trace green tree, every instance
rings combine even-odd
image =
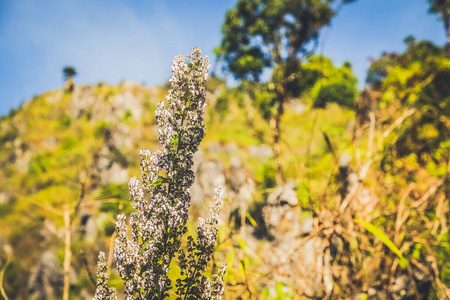
[[[376,91],[380,92],[379,103],[382,109],[388,106],[396,109],[390,109],[391,113],[385,113],[385,117],[395,120],[399,118],[398,111],[406,113],[410,111],[412,115],[403,122],[402,127],[395,139],[391,144],[387,152],[392,154],[394,158],[405,157],[413,154],[423,164],[443,164],[449,160],[450,120],[450,88],[448,84],[450,80],[450,58],[445,48],[436,46],[426,41],[410,42],[408,49],[403,54],[384,54],[377,60],[372,62],[369,72],[368,81]]]
[[[226,69],[233,74],[236,79],[249,82],[249,87],[253,88],[253,97],[260,107],[264,107],[263,116],[270,121],[272,130],[276,172],[276,180],[278,184],[283,184],[282,168],[280,156],[280,126],[282,117],[284,113],[284,104],[289,97],[299,97],[314,76],[302,69],[301,62],[305,55],[310,52],[318,38],[320,29],[324,26],[329,24],[331,19],[336,14],[336,8],[341,4],[350,2],[354,0],[344,0],[340,2],[331,0],[239,0],[234,8],[228,11],[222,29],[223,35],[221,45],[216,49],[216,53],[223,62]],[[272,70],[272,77],[268,82],[260,83],[262,74],[268,70]]]
[[[63,68],[63,75],[65,82],[65,88],[68,92],[72,92],[74,88],[74,83],[72,79],[77,73],[74,67],[70,66],[67,66]]]
[[[357,79],[352,70],[350,62],[346,62],[340,67],[336,67],[330,59],[324,56],[318,56],[314,55],[308,58],[307,62],[303,64],[303,69],[307,70],[311,73],[319,74],[319,77],[312,87],[310,93],[311,97],[314,101],[313,106],[315,108],[324,108],[329,103],[333,102],[348,108],[354,108],[354,104],[358,93],[357,86]]]
[[[437,14],[442,21],[443,21],[447,40],[447,44],[450,44],[450,0],[429,0],[430,4],[429,12]]]
[[[73,78],[73,77],[77,75],[76,69],[73,67],[71,66],[67,66],[63,68],[63,76],[66,81]]]

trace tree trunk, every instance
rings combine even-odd
[[[447,45],[450,45],[450,16],[448,16],[444,18],[444,24],[447,40]]]
[[[275,161],[275,170],[276,172],[275,177],[277,185],[279,186],[284,184],[283,175],[282,163],[281,158],[280,139],[280,131],[281,119],[284,113],[284,105],[285,99],[284,92],[284,88],[282,88],[282,92],[278,94],[277,99],[277,110],[274,118],[270,119],[270,126],[272,130],[273,140],[273,149]]]

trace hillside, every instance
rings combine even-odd
[[[225,199],[216,257],[228,262],[226,299],[254,299],[255,294],[267,299],[298,299],[324,296],[333,290],[333,281],[342,288],[337,293],[362,299],[371,293],[377,297],[383,297],[384,286],[391,280],[404,280],[397,286],[399,294],[410,289],[404,261],[406,255],[412,267],[410,276],[422,276],[422,283],[429,288],[431,284],[426,246],[428,235],[438,234],[439,220],[446,212],[440,199],[441,173],[435,171],[439,164],[424,169],[416,162],[406,166],[410,179],[404,179],[404,170],[393,174],[382,170],[383,152],[390,140],[385,137],[386,130],[396,130],[395,118],[387,119],[385,111],[375,110],[372,115],[331,103],[320,109],[313,108],[311,98],[292,99],[286,105],[282,124],[283,138],[281,146],[286,185],[276,186],[269,124],[261,116],[246,94],[234,92],[218,79],[212,77],[208,86],[207,126],[206,137],[195,159],[196,182],[192,189],[191,222],[195,223],[198,216],[205,214],[215,187],[222,184],[225,188]],[[139,176],[139,148],[159,149],[156,135],[154,114],[156,103],[163,101],[167,91],[165,87],[148,88],[129,81],[118,85],[76,86],[73,92],[56,90],[35,97],[0,120],[0,260],[7,268],[4,274],[3,287],[11,299],[47,299],[60,298],[64,279],[63,268],[65,253],[64,241],[70,231],[72,256],[70,273],[71,295],[74,299],[90,299],[95,289],[95,268],[98,251],[103,250],[111,256],[115,234],[115,217],[119,211],[130,212],[127,183],[130,177]],[[420,223],[410,208],[415,207],[414,201],[420,202],[429,219]],[[382,274],[391,263],[396,265],[389,278]],[[121,288],[117,275],[113,271],[111,285]],[[405,204],[405,193],[411,193],[413,202]],[[439,190],[424,198],[434,185]],[[382,229],[372,229],[371,222]],[[436,255],[434,263],[442,259]],[[365,99],[362,93],[359,104]]]
[[[62,215],[64,205],[69,204],[75,224],[73,234],[80,235],[74,246],[74,256],[83,248],[89,257],[91,270],[95,267],[95,258],[98,247],[104,248],[113,227],[115,215],[119,210],[127,206],[127,183],[130,177],[139,175],[139,148],[158,149],[154,124],[154,111],[156,103],[163,100],[166,92],[164,88],[146,88],[128,81],[117,86],[102,84],[95,86],[77,86],[73,93],[57,90],[37,96],[1,119],[0,170],[1,239],[14,249],[14,259],[5,277],[5,289],[9,291],[20,290],[13,287],[19,282],[30,282],[36,263],[44,252],[55,251],[59,266],[63,255],[61,241],[64,224]],[[274,188],[274,181],[271,172],[271,153],[269,128],[248,102],[242,103],[231,101],[225,111],[218,111],[214,94],[210,94],[207,117],[207,134],[199,160],[209,161],[204,167],[203,175],[199,173],[195,201],[202,203],[204,196],[211,196],[214,187],[219,184],[233,184],[234,178],[229,178],[230,170],[241,169],[242,181],[248,183],[248,202],[263,201],[263,196],[254,194],[256,186],[261,190]],[[285,120],[285,130],[291,141],[286,144],[285,164],[296,164],[286,170],[289,177],[295,177],[305,163],[297,158],[305,155],[313,116],[305,111],[304,105],[293,102],[293,109],[288,110]],[[333,119],[333,123],[319,122],[318,126],[333,129],[329,134],[333,137],[344,136],[351,113],[334,106],[322,113],[343,117]],[[326,152],[323,141],[319,138],[312,140],[314,154],[320,155]],[[83,285],[87,274],[77,274],[79,284]],[[78,273],[82,273],[83,266],[74,261]],[[26,289],[15,296],[26,298]],[[322,168],[326,169],[326,160]]]

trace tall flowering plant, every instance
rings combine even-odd
[[[175,282],[175,294],[178,299],[221,299],[224,290],[222,277],[225,271],[225,265],[220,265],[218,273],[210,278],[204,274],[215,247],[217,236],[217,226],[221,204],[222,192],[220,188],[216,192],[210,218],[205,220],[200,217],[196,231],[198,238],[188,237],[185,247],[182,247],[182,238],[187,232],[188,211],[190,204],[190,189],[195,179],[193,168],[193,156],[205,134],[203,118],[206,98],[205,84],[209,67],[208,57],[202,57],[200,48],[193,48],[193,52],[186,56],[191,61],[187,63],[182,55],[175,57],[172,69],[171,88],[167,97],[167,106],[162,102],[158,104],[155,112],[157,129],[161,150],[154,152],[144,148],[140,153],[141,159],[142,184],[135,177],[129,181],[130,200],[135,211],[131,213],[128,227],[125,214],[119,214],[116,225],[117,233],[115,252],[118,273],[125,283],[125,299],[163,299],[169,296],[169,292],[173,287],[173,282],[167,275],[173,259],[177,255],[181,276]],[[116,299],[116,291],[107,285],[105,255],[101,251],[99,258],[97,289],[95,299]]]

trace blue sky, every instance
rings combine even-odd
[[[21,102],[46,91],[62,87],[62,67],[72,65],[79,71],[75,81],[80,84],[95,84],[101,81],[116,84],[123,80],[131,80],[150,85],[163,84],[169,77],[172,60],[175,55],[188,53],[192,46],[202,47],[204,53],[212,56],[213,48],[219,45],[221,36],[220,29],[226,10],[234,6],[235,0],[45,0],[0,0],[0,115],[4,115],[12,108],[17,108]],[[377,57],[384,51],[403,51],[405,47],[402,41],[406,35],[412,34],[418,39],[427,39],[441,45],[445,42],[443,26],[436,16],[427,14],[428,0],[359,0],[343,7],[330,26],[322,32],[318,51],[332,58],[337,65],[350,60],[362,87],[370,57]]]

